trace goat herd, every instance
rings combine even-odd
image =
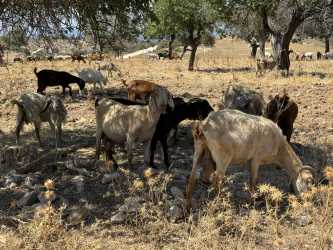
[[[118,165],[113,156],[114,145],[126,145],[128,164],[132,164],[132,151],[134,142],[143,142],[145,146],[144,155],[144,165],[154,167],[154,153],[158,140],[162,144],[165,165],[169,166],[167,138],[171,130],[175,130],[175,137],[178,124],[186,119],[197,120],[194,124],[192,130],[194,141],[194,151],[192,172],[187,186],[187,209],[191,208],[193,190],[198,169],[203,168],[203,180],[214,184],[217,190],[229,165],[249,163],[251,175],[250,187],[252,191],[255,189],[258,169],[263,164],[275,163],[286,169],[290,178],[293,189],[298,193],[308,190],[314,183],[314,170],[309,166],[304,166],[289,144],[293,129],[293,124],[298,112],[297,104],[285,93],[281,96],[277,95],[266,104],[261,94],[247,88],[238,85],[230,86],[226,91],[224,97],[224,109],[215,112],[206,99],[194,98],[187,101],[180,97],[174,97],[165,87],[143,80],[133,80],[128,82],[122,80],[128,91],[128,99],[118,98],[97,98],[95,102],[96,126],[96,158],[99,159],[102,143],[105,150],[107,160],[111,160],[116,170]],[[18,144],[21,129],[25,123],[33,123],[38,141],[42,145],[39,133],[41,122],[48,122],[55,135],[57,148],[62,141],[62,126],[66,119],[67,112],[62,99],[56,96],[47,96],[43,93],[47,86],[61,85],[65,95],[65,88],[69,88],[69,94],[72,95],[70,84],[77,83],[81,93],[84,89],[86,81],[82,73],[80,78],[65,72],[50,70],[42,70],[38,72],[35,67],[38,85],[37,93],[22,94],[18,99],[12,101],[18,108],[16,127],[16,139]],[[137,102],[136,99],[143,99],[145,103]]]

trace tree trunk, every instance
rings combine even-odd
[[[172,57],[173,53],[172,54],[173,50],[172,45],[175,40],[176,37],[175,34],[172,34],[170,38],[169,45],[169,49],[168,54],[169,52],[168,56],[171,61]]]
[[[193,45],[191,46],[192,48],[190,57],[188,70],[191,71],[193,71],[194,67],[194,65],[195,57],[198,45]]]
[[[256,58],[256,55],[258,46],[256,45],[251,45],[251,56],[252,58]]]
[[[286,35],[282,35],[282,33],[278,32],[276,34],[272,35],[272,40],[273,56],[279,70],[287,70],[287,74],[289,74],[290,61],[289,56],[289,51],[290,39]]]
[[[330,52],[330,39],[329,41],[330,37],[331,36],[325,36],[325,53]]]

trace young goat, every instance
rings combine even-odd
[[[298,113],[298,107],[296,103],[292,100],[289,97],[286,93],[282,96],[282,97],[278,95],[271,99],[271,101],[267,104],[265,113],[265,117],[271,120],[276,123],[281,128],[283,135],[287,136],[287,141],[290,142],[291,136],[293,132],[293,125]]]
[[[148,163],[149,150],[150,146],[150,142],[154,134],[155,128],[161,114],[165,112],[167,105],[173,108],[174,104],[169,92],[164,88],[160,88],[152,93],[148,105],[142,106],[137,105],[133,106],[123,105],[116,101],[106,99],[96,100],[95,104],[96,112],[96,158],[99,160],[101,140],[103,136],[107,137],[110,142],[110,145],[127,143],[128,164],[131,166],[132,160],[132,151],[133,143],[137,141],[145,142],[145,164]],[[113,158],[111,152],[111,158],[116,166],[116,163]]]
[[[229,165],[250,163],[251,178],[250,183],[251,191],[255,190],[259,165],[275,163],[288,171],[294,190],[298,193],[309,190],[314,183],[314,170],[309,166],[304,166],[282,134],[282,133],[275,123],[263,117],[251,115],[235,110],[230,110],[226,109],[218,112],[211,112],[206,119],[201,122],[197,122],[193,127],[194,146],[195,150],[193,158],[193,166],[187,189],[187,208],[191,210],[192,196],[197,171],[202,162],[204,155],[208,152],[216,167],[212,180],[217,191],[222,180]]]
[[[55,96],[49,97],[36,93],[32,93],[28,94],[22,94],[18,100],[12,100],[11,103],[18,106],[18,112],[16,118],[16,141],[18,145],[20,132],[23,128],[24,123],[33,123],[35,127],[35,133],[40,145],[42,145],[39,132],[40,128],[42,122],[48,122],[51,128],[55,135],[56,141],[56,147],[61,142],[62,138],[62,125],[66,120],[67,112],[65,108],[61,99]]]
[[[70,96],[72,96],[72,92],[71,87],[68,85],[72,83],[77,83],[80,89],[80,93],[82,94],[82,90],[84,89],[85,85],[85,81],[80,78],[63,71],[47,70],[42,70],[38,72],[36,67],[34,70],[38,80],[38,86],[37,93],[43,93],[48,86],[62,86],[63,91],[63,95],[65,95],[65,88],[68,88]]]

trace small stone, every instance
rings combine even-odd
[[[84,191],[84,177],[81,175],[77,176],[76,176],[71,179],[71,182],[76,186],[77,192],[81,193],[82,192]]]
[[[38,193],[36,191],[32,191],[24,194],[16,203],[17,206],[19,207],[30,206],[34,204],[38,203]]]
[[[111,217],[110,222],[111,220],[111,223],[115,224],[119,224],[123,223],[126,219],[126,216],[124,212],[118,212],[118,213]]]
[[[296,224],[299,226],[303,227],[308,225],[312,223],[312,219],[311,216],[307,215],[300,215],[296,220]]]
[[[182,208],[181,208],[177,205],[172,205],[169,210],[169,214],[171,222],[175,223],[176,222],[180,219],[184,217],[184,214]]]
[[[116,172],[117,173],[109,174],[105,174],[102,179],[102,184],[107,184],[120,178],[121,177],[120,173]]]
[[[170,191],[173,196],[178,199],[184,199],[185,197],[183,191],[178,188],[179,187],[174,186],[170,188]]]
[[[81,224],[81,222],[85,221],[89,214],[89,212],[86,208],[82,207],[81,207],[77,209],[72,210],[68,218],[68,220],[69,224],[73,225],[77,225]]]

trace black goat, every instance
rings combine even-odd
[[[174,98],[175,106],[173,110],[168,107],[166,114],[161,114],[160,118],[156,126],[155,132],[152,139],[150,147],[150,159],[149,163],[152,168],[154,165],[154,154],[156,147],[157,142],[160,141],[162,145],[164,156],[164,161],[166,166],[169,167],[168,147],[167,142],[168,136],[171,130],[174,129],[177,131],[177,127],[179,123],[186,119],[195,120],[201,120],[207,117],[208,115],[213,109],[210,105],[207,100],[196,98],[191,99],[189,102],[184,102],[182,98],[176,97],[178,98]],[[128,100],[129,99],[114,98],[110,98],[116,101],[126,105],[144,105],[144,104]],[[110,155],[110,148],[106,145],[108,145],[107,139],[104,135],[103,142],[104,146],[106,149],[107,160],[112,159],[112,155]]]
[[[160,141],[162,145],[164,156],[164,163],[168,168],[170,164],[169,161],[167,140],[171,129],[175,129],[177,132],[177,127],[179,123],[186,119],[193,120],[200,120],[205,119],[208,115],[213,109],[210,105],[207,100],[202,99],[198,98],[192,98],[189,102],[185,103],[176,104],[173,110],[168,110],[166,114],[162,114],[157,124],[155,132],[151,142],[150,153],[150,161],[149,163],[152,168],[154,165],[154,154],[156,147],[157,142]]]
[[[71,83],[77,83],[80,89],[81,93],[85,86],[85,81],[80,78],[63,71],[47,70],[42,70],[38,72],[36,67],[34,70],[38,80],[38,86],[37,93],[43,93],[48,86],[57,86],[61,85],[63,90],[63,95],[65,95],[65,88],[68,88],[70,96],[72,96],[72,91],[70,86],[68,85]]]

